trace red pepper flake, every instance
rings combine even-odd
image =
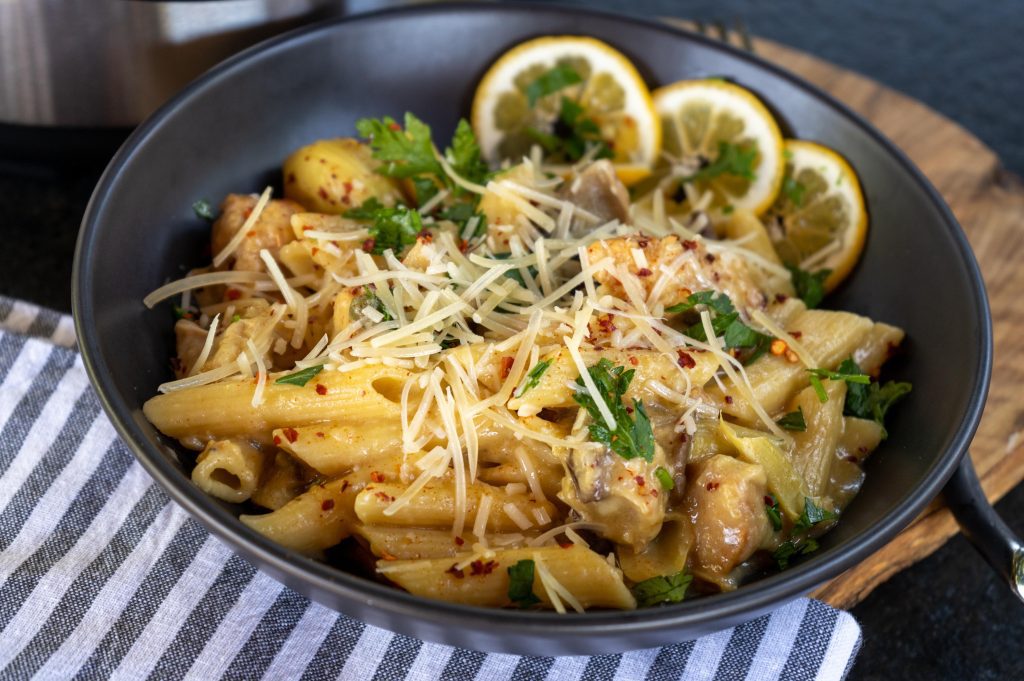
[[[323,187],[319,187],[317,192],[320,197],[321,198],[325,200],[329,200],[329,195]]]
[[[350,486],[350,482],[347,480],[343,480],[341,490],[343,492],[347,490]]]
[[[713,491],[717,489],[719,487],[720,483],[715,481],[712,481],[707,483],[705,487],[707,491]]]
[[[688,352],[681,350],[677,350],[677,362],[679,366],[685,369],[691,369],[696,366],[696,362]]]
[[[315,246],[311,248],[311,256],[315,256],[319,251],[319,248]]]
[[[245,209],[243,212],[243,218],[248,218],[251,214],[253,210],[253,207],[252,207]]]
[[[322,158],[320,158],[318,163],[325,164],[327,163],[326,159]]]
[[[784,340],[776,339],[771,342],[770,347],[770,351],[772,355],[779,356],[783,355],[787,351],[788,347]]]
[[[464,576],[464,571],[457,568],[457,564],[454,564],[445,572],[451,574],[458,579],[462,579]]]
[[[453,540],[456,545],[460,546],[464,545],[465,541],[461,536],[455,536]]]
[[[289,183],[295,183],[296,181],[296,177],[294,173],[295,172],[290,172],[287,176],[287,180],[285,180]]]
[[[652,271],[647,268],[640,268],[636,273],[638,277],[646,277],[651,275]]]
[[[381,500],[386,502],[390,502],[394,501],[394,497],[382,491],[379,491],[374,494]]]
[[[638,366],[639,362],[637,358],[634,356],[630,356],[629,355],[628,360],[632,366]]]
[[[800,339],[802,336],[802,332],[798,331],[793,331],[789,334],[795,339]]]
[[[381,472],[377,471],[373,471],[370,475],[371,480],[376,483],[381,483],[385,481],[385,475]]]
[[[602,332],[609,334],[613,333],[616,329],[614,322],[614,316],[609,314],[607,315],[598,316],[598,324]]]
[[[763,496],[763,503],[767,506],[772,507],[770,506],[774,506],[774,501],[771,496],[767,495]]]
[[[470,564],[471,571],[471,575],[477,576],[478,575],[489,575],[492,571],[500,565],[496,560],[491,560],[484,562],[478,559],[474,561]]]
[[[362,245],[362,250],[366,252],[371,252],[374,248],[375,244],[375,240],[373,238],[369,238],[364,241]]]
[[[694,250],[698,248],[698,243],[693,240],[682,240],[682,245],[685,250]]]
[[[626,405],[625,410],[626,408],[627,413],[631,414],[634,412],[634,408],[632,406]],[[614,440],[614,435],[613,438]]]
[[[275,445],[280,445],[281,443],[281,438],[276,435],[273,437],[273,441]]]
[[[855,456],[853,455],[849,455],[845,457],[845,460],[852,463],[857,464],[859,463],[859,459]]]
[[[233,288],[229,288],[226,292],[226,298],[233,301],[240,299],[242,295],[241,291]]]
[[[794,364],[798,362],[799,358],[797,354],[791,349],[787,349],[785,352],[785,357],[787,361]]]
[[[323,511],[329,511],[334,508],[335,504],[334,499],[328,499],[322,502],[321,507]]]
[[[390,130],[395,131],[399,131],[401,130],[401,126],[396,122],[392,121],[388,126]]]
[[[346,195],[347,195],[353,191],[353,184],[350,180],[346,180],[343,184],[343,188]]]
[[[299,435],[295,429],[291,427],[287,427],[283,429],[283,433],[290,443],[294,443],[298,439]]]
[[[382,550],[381,555],[382,559],[388,561],[392,561],[397,560],[397,557],[390,553],[385,550]]]
[[[428,229],[423,229],[417,236],[418,240],[425,244],[431,244],[433,239],[432,233]]]
[[[251,238],[255,236],[256,235],[256,231],[255,230],[251,230],[249,231],[248,231],[246,236],[249,238]]]
[[[650,241],[645,237],[639,236],[637,239],[638,246],[642,249],[646,249],[649,245]]]
[[[500,371],[501,369],[501,378],[506,379],[509,375],[512,367],[514,363],[514,358],[511,356],[506,356],[501,359]]]
[[[658,491],[657,490],[652,488],[650,491],[650,493],[653,497],[657,498],[659,495]]]
[[[560,540],[562,541],[558,541],[558,545],[562,548],[565,549],[569,549],[573,547],[574,546],[573,542],[572,542],[568,540]]]
[[[638,475],[634,477],[634,479],[637,485],[641,487],[645,486],[645,480],[642,476]]]
[[[325,436],[324,432],[318,431],[315,435],[320,438],[324,438]]]
[[[725,401],[726,403],[731,405],[733,402],[733,398],[730,394],[725,396]]]
[[[319,395],[325,395],[329,392],[327,388],[324,384],[317,383],[315,387],[316,393]]]
[[[788,296],[782,293],[777,293],[774,298],[776,303],[781,303],[785,302],[788,298]]]
[[[716,259],[714,255],[710,253],[707,253],[704,257],[705,261],[710,264],[710,263],[714,263]]]
[[[465,253],[469,247],[469,242],[465,239],[461,239],[459,245],[459,249],[461,253]]]

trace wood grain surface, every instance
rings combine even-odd
[[[872,122],[920,167],[951,207],[965,231],[977,257],[987,286],[994,324],[994,367],[991,387],[981,424],[971,447],[971,455],[988,497],[995,502],[1024,479],[1024,402],[1016,392],[1024,385],[1024,216],[1024,181],[1002,169],[998,156],[966,130],[921,103],[865,77],[812,56],[772,42],[754,38],[754,51],[827,91]],[[937,499],[910,527],[865,561],[814,592],[813,596],[837,607],[849,608],[863,599],[888,578],[932,553],[959,530],[949,511]],[[738,35],[725,35],[726,40],[740,47]],[[693,24],[672,20],[691,29]]]

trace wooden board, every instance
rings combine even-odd
[[[981,424],[971,447],[971,455],[988,497],[995,502],[1024,479],[1024,401],[1016,392],[1024,383],[1024,290],[1024,226],[1024,181],[1003,169],[996,155],[969,132],[921,103],[865,77],[799,51],[772,42],[754,38],[754,51],[827,91],[872,122],[920,167],[951,207],[963,227],[979,261],[989,296],[994,325],[995,354],[992,384]],[[907,529],[886,546],[848,572],[815,591],[813,596],[837,607],[849,608],[866,597],[873,589],[893,575],[935,551],[959,530],[949,511],[937,500]],[[740,47],[738,35],[726,35],[728,41]]]

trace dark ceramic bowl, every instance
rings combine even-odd
[[[816,88],[764,61],[714,41],[656,23],[586,11],[538,6],[434,5],[363,16],[294,32],[246,51],[201,77],[136,130],[112,161],[97,188],[85,216],[75,263],[75,319],[87,368],[113,422],[143,464],[177,502],[260,569],[315,600],[364,621],[416,637],[475,649],[551,655],[609,652],[681,641],[746,621],[800,595],[858,563],[904,528],[940,491],[963,457],[979,420],[990,376],[991,325],[982,279],[963,232],[938,194],[904,155],[861,118]],[[725,76],[753,90],[774,110],[786,134],[821,142],[842,152],[861,175],[872,222],[866,250],[856,272],[826,304],[899,325],[908,331],[907,353],[891,377],[914,382],[914,393],[894,413],[890,437],[868,463],[866,485],[817,552],[787,570],[728,593],[655,609],[559,616],[551,613],[487,610],[418,598],[308,559],[276,545],[238,522],[235,510],[203,494],[184,474],[175,443],[159,435],[143,416],[141,406],[169,376],[168,359],[174,352],[170,305],[147,311],[141,301],[146,294],[200,261],[209,228],[191,214],[191,202],[278,183],[281,162],[293,149],[320,138],[348,135],[359,117],[415,111],[444,139],[467,112],[477,80],[492,61],[510,46],[541,34],[587,34],[608,42],[630,57],[652,86],[692,77]]]

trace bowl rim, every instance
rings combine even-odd
[[[537,638],[549,636],[634,635],[677,629],[722,626],[753,616],[802,595],[858,563],[885,544],[912,521],[938,493],[962,459],[979,424],[989,386],[992,363],[992,324],[985,287],[975,256],[960,225],[940,194],[904,153],[861,116],[817,86],[758,56],[666,22],[601,10],[523,2],[493,4],[446,2],[434,4],[392,8],[334,19],[292,30],[241,51],[197,78],[140,124],[121,146],[104,171],[88,203],[77,240],[72,275],[72,309],[85,369],[107,415],[134,455],[171,498],[215,535],[258,566],[300,582],[308,594],[329,594],[344,603],[353,602],[385,611],[394,618],[428,619],[460,627],[485,627],[497,634],[523,634]],[[881,146],[936,207],[968,274],[966,282],[977,309],[975,323],[981,342],[968,406],[948,446],[926,473],[921,486],[908,490],[879,523],[789,569],[729,592],[668,606],[630,611],[604,611],[566,614],[484,608],[419,597],[323,564],[284,548],[248,528],[194,485],[148,441],[131,417],[132,410],[114,387],[95,332],[91,276],[95,266],[94,241],[101,228],[100,217],[125,167],[152,132],[174,119],[176,111],[196,94],[215,87],[254,58],[321,36],[346,25],[408,17],[465,13],[545,14],[613,20],[714,49],[785,80],[848,119]]]

